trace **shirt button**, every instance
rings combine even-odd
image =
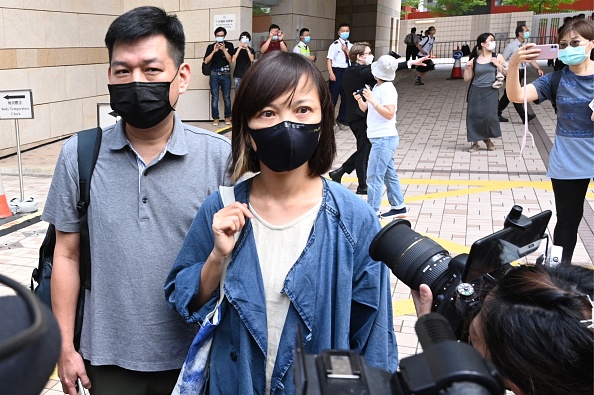
[[[147,203],[148,200],[145,196],[142,200],[143,203]]]
[[[237,354],[235,352],[231,352],[230,354],[230,358],[231,358],[233,362],[237,361]]]

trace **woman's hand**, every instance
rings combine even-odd
[[[213,218],[212,228],[214,235],[214,247],[212,253],[218,258],[222,260],[228,256],[232,251],[235,244],[234,235],[242,230],[245,223],[245,218],[252,218],[253,216],[245,203],[234,202],[234,203],[223,208],[216,213]]]
[[[371,91],[370,87],[367,85],[366,85],[363,91],[363,96],[370,105],[374,106],[378,104],[378,100],[375,97]]]
[[[473,59],[469,59],[466,63],[465,69],[466,68],[468,68],[472,70],[473,69],[473,65],[474,57]]]
[[[541,50],[537,48],[533,48],[536,44],[532,43],[528,43],[517,50],[512,56],[509,61],[509,67],[518,67],[519,64],[528,62],[528,63],[537,58],[541,51]]]
[[[431,313],[431,308],[433,300],[433,296],[431,290],[427,284],[421,284],[418,291],[413,289],[411,292],[416,311],[418,317]]]

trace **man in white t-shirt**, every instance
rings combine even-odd
[[[333,104],[336,105],[340,94],[341,100],[337,121],[338,124],[349,126],[346,122],[346,100],[342,92],[341,85],[342,77],[346,69],[350,66],[349,51],[353,44],[348,41],[350,33],[350,26],[346,23],[339,24],[338,34],[339,38],[330,45],[327,56],[327,65],[329,76],[329,87]]]
[[[360,109],[367,112],[367,134],[372,146],[369,157],[366,180],[368,196],[367,202],[376,213],[380,219],[402,218],[406,216],[407,209],[404,203],[404,198],[394,162],[394,158],[399,142],[399,137],[396,128],[396,112],[398,95],[393,82],[398,65],[397,59],[389,55],[382,55],[377,62],[371,64],[371,71],[377,82],[372,91],[367,86],[363,92],[364,102],[359,94],[354,94]],[[384,182],[387,188],[387,195],[391,208],[388,212],[380,215],[380,208],[382,199]]]
[[[427,56],[431,56],[432,49],[435,41],[434,36],[436,32],[435,26],[430,26],[425,32],[426,36],[417,44],[419,58]],[[417,74],[415,77],[415,85],[424,85],[421,79],[427,72],[435,69],[434,63],[430,59],[425,61],[426,66],[417,66]]]

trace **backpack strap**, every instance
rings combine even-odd
[[[81,282],[81,286],[89,290],[91,289],[91,265],[90,242],[87,210],[90,200],[91,177],[98,157],[102,136],[102,131],[100,127],[86,130],[77,133],[78,143],[77,151],[78,155],[79,185],[79,191],[80,195],[77,204],[77,209],[80,220],[80,264],[79,271]]]
[[[557,113],[557,104],[556,102],[558,87],[560,83],[562,70],[557,70],[552,73],[551,80],[551,90],[552,94],[551,103],[554,109],[556,115]]]

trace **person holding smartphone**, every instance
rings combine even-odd
[[[231,61],[235,63],[234,74],[233,73],[236,92],[239,89],[240,83],[243,76],[247,70],[253,62],[255,57],[255,52],[253,48],[249,46],[251,40],[251,36],[249,32],[245,31],[240,34],[239,40],[240,44],[234,51]]]
[[[230,64],[234,47],[230,42],[225,41],[227,30],[223,27],[217,27],[214,32],[215,38],[215,42],[208,45],[204,57],[204,63],[211,64],[212,66],[210,77],[211,101],[211,106],[213,122],[213,126],[219,126],[219,90],[223,92],[225,125],[230,125],[231,121],[231,102],[230,95],[231,87]]]
[[[271,24],[269,28],[269,35],[268,39],[260,44],[260,53],[263,54],[278,50],[288,52],[288,48],[286,43],[284,41],[284,33],[277,24]]]
[[[589,104],[594,96],[594,61],[591,56],[594,46],[594,22],[586,20],[577,20],[566,24],[561,32],[559,43],[559,59],[568,66],[560,71],[561,75],[555,98],[553,97],[552,79],[553,73],[549,73],[523,88],[518,79],[520,63],[531,62],[539,56],[541,50],[529,44],[519,49],[512,57],[509,63],[507,87],[509,98],[515,103],[527,101],[556,99],[557,107],[557,121],[554,144],[550,154],[547,176],[551,178],[557,214],[557,220],[553,238],[554,244],[563,247],[562,263],[570,264],[577,240],[578,228],[582,218],[584,201],[589,183],[594,177],[594,125]]]

